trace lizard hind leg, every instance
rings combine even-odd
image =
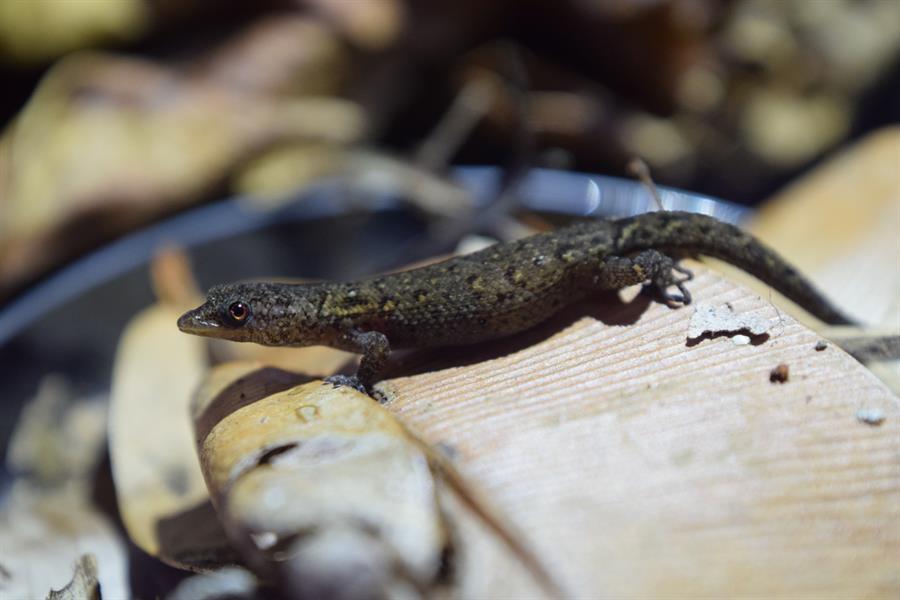
[[[691,271],[678,264],[675,259],[658,250],[648,248],[630,257],[611,256],[605,259],[599,272],[595,277],[594,284],[603,289],[618,289],[632,285],[648,283],[655,289],[663,301],[669,304],[691,304],[691,294],[684,284],[693,278]],[[671,287],[677,288],[679,294],[668,292]]]

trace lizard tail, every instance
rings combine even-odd
[[[835,307],[799,272],[776,253],[751,235],[732,225],[705,215],[673,211],[658,211],[618,220],[615,244],[617,253],[625,254],[648,249],[668,250],[675,254],[698,254],[718,258],[736,266],[777,290],[823,322],[834,325],[851,325],[855,323]]]

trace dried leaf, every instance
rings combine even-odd
[[[101,587],[97,577],[97,565],[96,558],[90,554],[84,554],[75,565],[75,572],[71,581],[59,591],[51,590],[47,597],[48,600],[102,600]]]
[[[82,597],[76,589],[91,572],[93,580],[99,578],[110,597],[129,597],[126,573],[126,551],[120,535],[112,523],[93,503],[95,469],[104,449],[106,405],[93,399],[85,401],[73,397],[62,379],[54,377],[44,381],[36,398],[26,405],[14,432],[6,462],[10,471],[17,474],[3,498],[0,516],[0,595],[5,598],[43,598],[50,588],[62,588],[70,581],[72,564],[88,551],[91,555],[88,572],[77,570],[74,587],[67,587],[75,597]]]
[[[30,0],[26,2],[0,2],[0,56],[7,61],[29,64],[47,60],[71,51],[104,43],[130,41],[135,39],[148,28],[151,18],[150,6],[141,0],[119,0],[115,2],[59,2],[55,0]]]
[[[541,568],[538,561],[522,550],[521,542],[483,507],[452,468],[406,430],[394,416],[367,397],[348,388],[335,388],[318,380],[297,386],[298,376],[283,371],[251,365],[229,364],[215,369],[198,394],[193,408],[203,468],[215,503],[231,537],[248,563],[264,576],[281,582],[287,592],[309,598],[367,590],[379,597],[405,597],[431,594],[450,585],[471,586],[472,574],[460,571],[458,581],[447,581],[449,554],[471,558],[477,543],[468,537],[465,547],[456,547],[450,538],[463,518],[481,520],[485,530],[467,529],[494,541],[493,551],[509,555],[507,544],[531,567]],[[448,489],[461,501],[463,517],[458,510],[452,523],[446,521],[444,508]],[[478,569],[477,562],[469,562],[467,568]],[[522,568],[513,561],[512,572]]]
[[[0,297],[64,259],[143,223],[192,204],[222,183],[236,166],[277,144],[310,140],[338,146],[361,139],[367,121],[357,104],[337,97],[304,95],[312,91],[335,91],[340,54],[335,40],[311,22],[288,17],[259,24],[254,34],[226,48],[221,63],[216,55],[182,69],[150,61],[103,54],[83,53],[64,58],[51,68],[22,112],[0,140],[0,188],[5,194],[0,206]],[[278,37],[283,70],[274,69],[267,49],[272,42],[267,36]],[[301,74],[290,69],[302,65],[310,86],[298,85],[293,79]],[[321,74],[322,84],[313,85],[314,73]],[[317,36],[289,35],[316,30]]]
[[[86,487],[93,474],[105,442],[106,412],[105,399],[75,399],[63,377],[51,375],[42,380],[36,397],[25,405],[9,444],[7,464],[12,472],[28,477],[33,482],[46,487],[63,485],[69,481]]]
[[[133,542],[149,554],[182,568],[200,569],[234,563],[234,558],[211,506],[197,458],[188,408],[191,394],[207,368],[206,344],[201,339],[181,334],[174,325],[181,311],[178,307],[156,305],[139,314],[128,326],[121,339],[114,367],[110,415],[110,457],[122,520]]]
[[[244,569],[235,567],[221,569],[214,572],[194,575],[185,579],[167,596],[166,600],[231,600],[252,599],[256,598],[257,584],[255,577],[249,572]]]

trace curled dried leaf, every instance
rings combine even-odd
[[[98,579],[97,560],[92,554],[86,554],[81,556],[75,566],[75,570],[72,581],[59,591],[51,590],[47,596],[47,600],[102,600],[101,587]]]
[[[156,305],[138,315],[127,327],[120,342],[114,365],[110,414],[110,456],[120,512],[126,529],[133,542],[144,551],[178,567],[196,570],[232,564],[235,558],[211,506],[196,455],[188,407],[191,394],[207,368],[206,346],[201,340],[182,335],[174,325],[181,309],[171,306]]]
[[[472,556],[471,535],[462,546],[456,532],[458,518],[479,520],[488,531],[480,533],[509,549],[549,590],[558,591],[539,562],[520,541],[473,493],[451,466],[405,428],[388,410],[352,389],[313,381],[302,384],[303,378],[283,371],[247,364],[226,364],[214,370],[198,393],[192,407],[203,469],[215,505],[230,537],[245,559],[263,578],[278,581],[285,592],[303,597],[339,596],[367,590],[379,597],[404,597],[429,594],[465,582],[452,576],[451,555]],[[450,490],[465,508],[466,516],[448,520],[444,497]]]

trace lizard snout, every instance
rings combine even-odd
[[[203,306],[189,311],[178,318],[177,325],[182,332],[202,335],[213,329],[219,328],[219,324],[205,318]]]

